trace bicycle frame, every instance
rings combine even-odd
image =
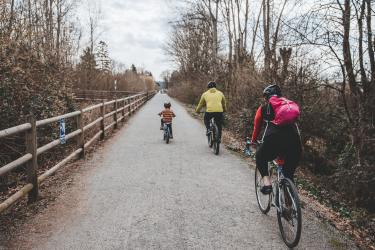
[[[170,123],[164,123],[163,128],[164,133],[165,133],[169,132],[170,133],[169,129],[168,125],[169,126],[172,124]]]
[[[284,178],[283,171],[283,166],[277,164],[275,160],[269,163],[269,173],[271,180],[275,172],[277,174],[275,180],[272,180],[272,185],[273,187],[271,201],[272,199],[272,203],[276,208],[279,212],[282,212],[282,206],[281,208],[280,204],[282,204],[280,189],[280,184],[283,178]],[[275,199],[278,199],[278,205],[276,204]]]
[[[278,164],[277,164],[276,160],[273,160],[273,161],[269,163],[269,169],[270,177],[272,178],[273,171],[277,173],[277,179],[272,181],[273,185],[272,195],[271,199],[272,203],[279,212],[282,213],[283,209],[280,205],[285,203],[281,200],[284,198],[282,192],[280,192],[280,186],[282,185],[282,181],[285,177],[283,173],[283,166]],[[278,199],[278,205],[274,202],[274,198],[272,197],[275,197],[275,199]],[[292,200],[293,206],[296,207],[296,205],[293,199]],[[287,189],[288,192],[291,197],[291,195],[289,189]]]

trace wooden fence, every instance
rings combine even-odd
[[[116,99],[87,107],[81,110],[42,120],[36,121],[33,116],[29,116],[27,123],[0,131],[0,139],[8,136],[25,133],[26,154],[11,162],[4,166],[0,167],[0,178],[11,171],[23,165],[26,167],[27,184],[0,204],[0,214],[20,199],[28,194],[28,201],[33,203],[37,199],[39,186],[47,177],[51,175],[68,162],[75,158],[84,157],[86,149],[90,147],[93,143],[99,139],[104,139],[106,131],[112,128],[117,128],[120,121],[124,121],[126,117],[131,116],[137,109],[154,96],[155,92],[145,92],[120,99]],[[69,118],[75,118],[75,131],[66,134],[65,139],[67,141],[75,138],[77,146],[73,153],[72,153],[41,175],[37,177],[38,161],[38,156],[61,144],[59,139],[54,140],[42,146],[38,147],[37,139],[37,131],[39,127],[49,124],[58,122],[61,119],[67,119]],[[96,119],[88,124],[84,124],[83,114],[100,109],[100,116]],[[89,139],[85,142],[85,135],[91,129],[100,123],[100,129]],[[107,118],[112,118],[111,123],[107,126],[105,122]],[[107,112],[109,106],[110,110]]]

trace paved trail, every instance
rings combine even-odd
[[[226,150],[222,150],[220,156],[215,156],[207,146],[203,126],[200,122],[190,117],[181,105],[172,100],[172,106],[177,116],[174,122],[174,140],[168,145],[163,143],[157,114],[168,96],[158,94],[135,115],[101,150],[96,152],[94,157],[84,164],[95,165],[95,170],[83,178],[83,190],[78,203],[73,205],[69,216],[59,223],[46,239],[38,241],[38,234],[33,235],[37,244],[33,247],[39,249],[286,249],[280,237],[274,208],[268,216],[262,215],[258,209],[253,188],[253,173],[246,162]],[[299,249],[330,249],[344,241],[322,224],[309,215],[304,214],[303,229]],[[59,214],[48,214],[48,208],[45,216],[59,216]]]

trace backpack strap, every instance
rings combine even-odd
[[[265,129],[261,140],[263,144],[264,138],[265,136],[269,125],[269,121],[266,121],[266,128]]]

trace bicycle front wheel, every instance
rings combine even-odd
[[[266,214],[269,212],[271,203],[271,194],[266,195],[264,194],[260,191],[261,189],[264,185],[263,180],[258,168],[256,166],[255,171],[255,189],[257,201],[259,207],[262,213]]]
[[[301,234],[302,222],[302,217],[299,198],[297,190],[293,182],[289,178],[284,178],[281,182],[277,199],[279,199],[280,209],[282,209],[277,211],[277,215],[279,227],[284,243],[290,248],[297,246],[299,242]]]

